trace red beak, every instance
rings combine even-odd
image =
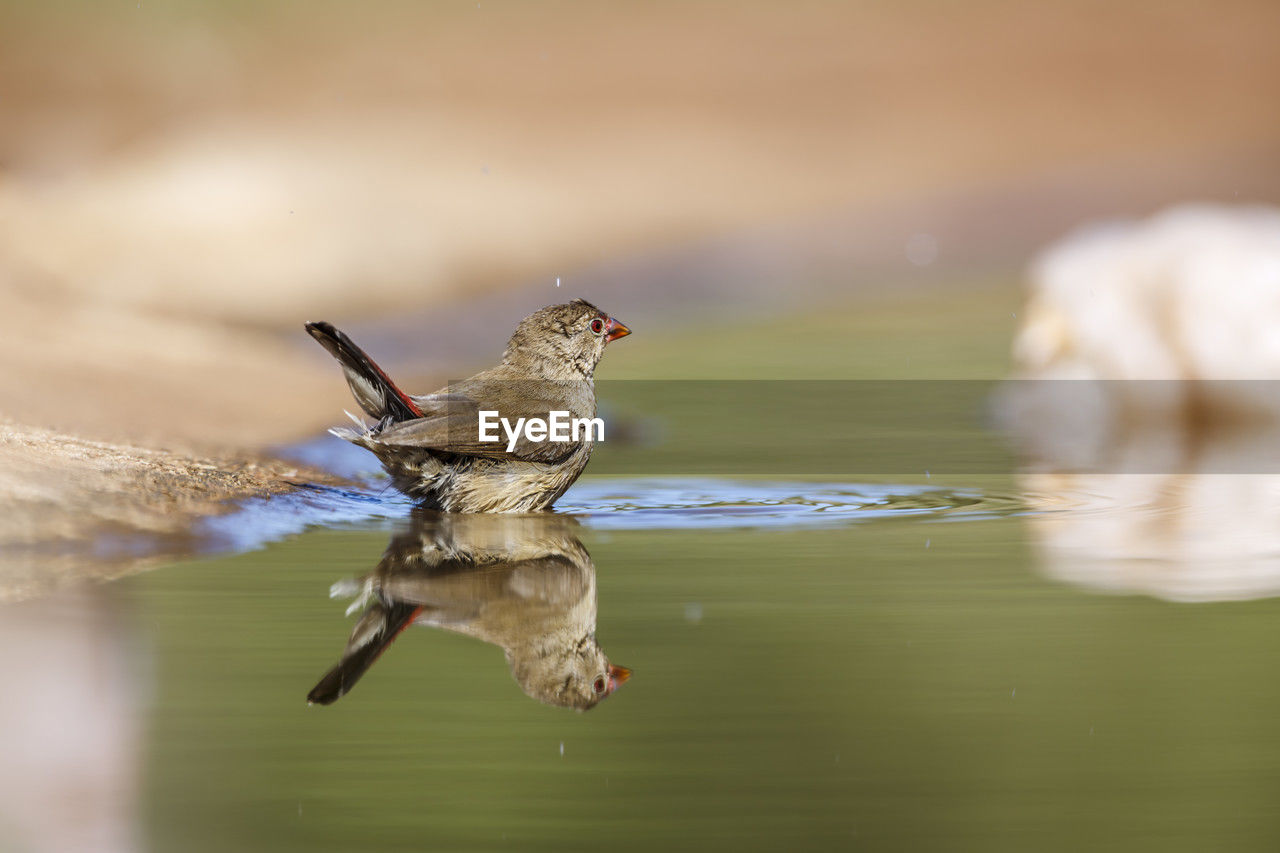
[[[606,341],[612,342],[613,341],[630,334],[631,330],[623,324],[612,317],[606,317],[605,334]]]
[[[628,681],[632,673],[630,669],[614,665],[610,665],[609,670],[609,693],[613,692],[620,686]]]

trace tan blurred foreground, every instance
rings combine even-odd
[[[1280,141],[1280,53],[1273,48],[1280,7],[1266,1],[1195,5],[1085,3],[871,4],[407,4],[388,6],[195,3],[179,7],[8,4],[0,11],[0,415],[13,422],[0,480],[23,482],[31,427],[92,439],[171,448],[178,469],[186,456],[215,453],[223,460],[314,433],[348,403],[331,365],[299,333],[304,319],[365,320],[467,300],[477,292],[573,274],[609,259],[689,243],[764,223],[823,219],[916,199],[920,208],[1002,187],[1010,200],[980,235],[1019,265],[1018,206],[1053,207],[1086,175],[1106,189],[1081,211],[1110,214],[1136,182],[1148,188],[1142,204],[1164,204],[1187,192],[1265,201],[1275,186],[1274,150]],[[41,464],[61,469],[66,509],[110,478],[149,501],[136,471],[89,463],[72,438],[42,440]],[[653,283],[666,315],[684,321],[679,294]],[[425,371],[443,371],[459,358],[443,351]],[[40,513],[15,513],[27,525],[53,524]]]

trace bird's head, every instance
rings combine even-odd
[[[544,703],[584,711],[594,707],[614,692],[631,677],[631,669],[611,664],[592,636],[588,636],[583,642],[550,654],[542,653],[523,660],[512,660],[512,674],[527,695]]]
[[[539,379],[591,379],[607,344],[629,334],[631,329],[585,300],[576,299],[571,302],[542,308],[521,321],[509,340],[503,361]]]

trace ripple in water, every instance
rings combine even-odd
[[[582,516],[590,527],[609,530],[762,527],[805,527],[838,525],[896,517],[932,516],[938,520],[960,520],[1003,516],[1024,511],[1024,504],[1014,496],[995,495],[973,490],[900,485],[705,479],[642,479],[580,480],[557,506],[558,511]]]
[[[609,531],[631,530],[825,527],[898,517],[942,521],[985,519],[1022,513],[1028,508],[1020,498],[967,489],[945,489],[923,486],[690,478],[585,478],[579,481],[556,506],[559,512],[580,517],[588,527]],[[200,534],[207,551],[247,551],[314,527],[390,523],[406,517],[413,502],[384,486],[371,485],[366,488],[307,487],[289,495],[246,501],[236,512],[206,520]]]

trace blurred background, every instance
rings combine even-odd
[[[1280,690],[1268,672],[1280,593],[1280,470],[1275,463],[1280,304],[1280,3],[1130,2],[589,3],[581,2],[0,2],[0,602],[0,747],[0,850],[279,850],[569,848],[830,849],[855,843],[910,849],[1275,849]],[[304,320],[334,321],[415,392],[494,361],[516,321],[537,307],[581,295],[636,331],[607,355],[598,374],[617,394],[614,423],[633,437],[604,447],[561,508],[580,515],[599,579],[599,638],[636,678],[585,717],[530,703],[482,643],[410,629],[355,694],[324,710],[302,699],[351,629],[328,585],[375,566],[405,507],[372,488],[321,506],[252,501],[218,521],[240,555],[207,557],[209,501],[311,476],[267,459],[281,454],[341,469],[336,439],[315,440],[352,403],[330,358],[301,332]],[[708,414],[738,411],[685,380],[789,380],[790,409],[816,405],[875,469],[834,470],[817,442],[798,472],[750,425],[698,431]],[[1002,396],[997,433],[979,412],[994,382],[1011,376],[1030,392]],[[671,459],[705,460],[682,482],[647,485],[636,473],[675,473]],[[920,380],[867,403],[858,380]],[[717,384],[744,411],[771,414],[731,383]],[[653,463],[653,444],[676,436],[689,443]],[[935,431],[899,429],[898,410]]]
[[[821,309],[829,352],[797,349],[787,375],[821,376],[863,368],[838,348],[845,321],[853,337],[866,299],[880,304],[935,287],[908,310],[953,317],[957,303],[988,323],[989,351],[937,359],[943,369],[1001,375],[1027,260],[1040,246],[1085,221],[1142,215],[1181,201],[1273,202],[1280,191],[1280,54],[1273,45],[1280,12],[1274,3],[854,3],[405,3],[69,2],[0,5],[0,316],[0,402],[11,420],[100,437],[240,446],[298,438],[324,425],[346,398],[323,355],[299,333],[300,322],[318,317],[355,327],[396,368],[435,377],[490,361],[526,310],[573,295],[591,298],[638,328],[626,360],[639,376],[705,370],[685,350],[703,349],[718,378],[754,377],[772,361],[709,334],[745,319],[791,315],[801,327]],[[692,333],[702,344],[658,359]]]

